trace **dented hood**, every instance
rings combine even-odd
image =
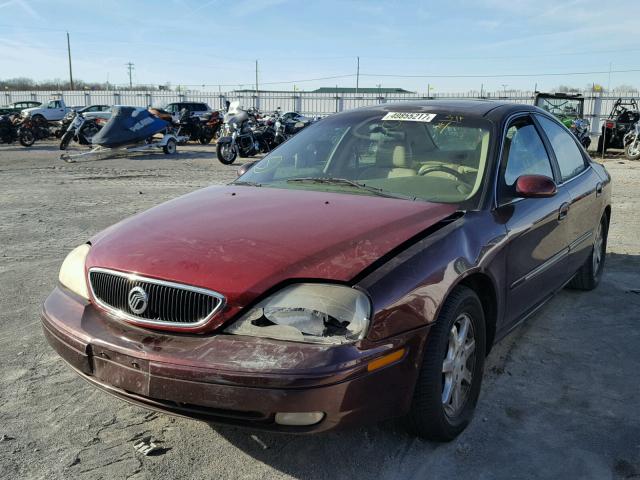
[[[102,267],[210,289],[222,293],[227,299],[225,310],[209,327],[219,325],[267,290],[288,279],[323,279],[347,282],[372,263],[400,244],[456,211],[456,206],[361,195],[240,186],[206,188],[168,202],[114,225],[93,238],[86,268]]]

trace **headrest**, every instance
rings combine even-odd
[[[395,168],[412,168],[412,162],[411,155],[404,142],[393,141],[391,142],[385,142],[379,145],[376,154],[376,167]]]

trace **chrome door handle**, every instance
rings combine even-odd
[[[603,184],[600,182],[598,182],[596,186],[596,197],[600,196],[602,194],[603,190]]]
[[[565,202],[560,206],[558,216],[558,220],[562,220],[568,215],[570,206],[569,203]]]

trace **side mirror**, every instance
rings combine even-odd
[[[525,198],[546,198],[554,196],[557,191],[557,187],[554,181],[549,177],[542,175],[523,175],[517,178],[515,186],[516,194],[518,197]]]
[[[243,164],[237,171],[237,175],[238,177],[244,174],[259,162],[257,161],[253,161]]]

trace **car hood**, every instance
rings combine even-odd
[[[29,113],[42,109],[39,107],[29,107],[31,108],[22,109],[21,112],[24,113]]]
[[[224,187],[209,187],[173,200],[123,221],[96,235],[91,241],[93,246],[87,259],[87,268],[102,267],[215,290],[226,297],[226,307],[207,327],[214,328],[239,312],[243,307],[282,282],[293,279],[320,279],[347,283],[364,269],[402,243],[455,212],[458,206],[363,195],[229,185]]]

